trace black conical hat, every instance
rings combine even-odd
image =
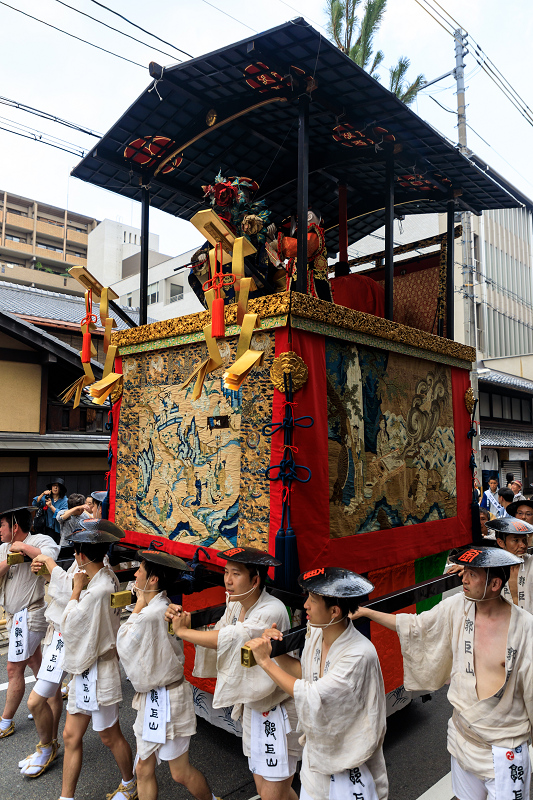
[[[517,565],[523,563],[523,559],[517,557],[501,547],[489,547],[472,544],[462,548],[452,556],[448,557],[450,562],[464,567],[485,568],[511,566]]]
[[[486,527],[498,533],[507,534],[518,534],[525,535],[533,533],[533,525],[520,519],[519,520],[511,516],[492,520],[491,520],[486,523]]]
[[[250,547],[236,547],[225,551],[219,552],[217,555],[221,558],[241,563],[259,566],[281,566],[281,562],[265,551]]]
[[[352,598],[366,595],[373,591],[375,587],[369,580],[358,574],[347,569],[334,567],[327,567],[314,569],[300,575],[297,582],[304,591],[335,598]]]

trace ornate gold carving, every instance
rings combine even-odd
[[[214,109],[210,109],[207,114],[206,117],[206,123],[208,127],[212,127],[217,121],[218,115],[216,110]]]
[[[307,318],[341,328],[345,328],[364,333],[383,339],[411,345],[416,348],[449,356],[465,361],[472,362],[477,358],[475,349],[449,339],[445,339],[432,334],[378,317],[314,298],[308,295],[292,292],[291,316]]]
[[[274,359],[270,372],[271,381],[280,392],[285,392],[284,374],[291,374],[292,378],[292,388],[293,392],[298,391],[306,382],[308,378],[308,369],[304,361],[299,355],[292,351],[282,353]]]
[[[112,333],[112,343],[120,347],[200,332],[210,321],[210,315],[207,311],[166,320]],[[248,310],[259,315],[261,319],[265,319],[288,314],[290,308],[289,293],[285,292],[249,300]],[[225,321],[227,327],[237,324],[237,303],[225,307]]]
[[[377,317],[294,292],[291,301],[288,291],[250,300],[248,310],[257,314],[264,320],[273,317],[286,315],[290,312],[292,316],[306,318],[329,325],[361,332],[386,340],[407,344],[419,349],[454,357],[463,361],[474,362],[476,357],[474,349],[463,344]],[[113,332],[111,342],[119,347],[144,343],[199,332],[210,322],[209,311],[199,313],[162,321],[122,331]],[[225,308],[226,326],[237,325],[237,305],[233,304]]]
[[[471,386],[466,390],[464,398],[465,406],[470,416],[474,410],[475,400],[474,392]]]

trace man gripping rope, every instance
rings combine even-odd
[[[502,590],[509,578],[510,568],[521,563],[520,559],[501,548],[470,545],[450,558],[453,563],[463,566],[463,593],[447,598],[432,609],[419,614],[387,614],[361,607],[354,617],[365,617],[399,633],[404,664],[404,685],[407,690],[435,691],[450,681],[448,698],[454,709],[448,725],[448,749],[451,755],[452,787],[457,800],[510,800],[529,797],[531,769],[528,746],[533,719],[533,616],[502,596]]]
[[[36,676],[41,664],[41,651],[39,646],[47,627],[45,618],[44,579],[31,572],[31,560],[41,553],[56,559],[59,552],[59,546],[47,535],[30,533],[32,517],[31,512],[37,508],[20,507],[0,512],[0,604],[6,612],[7,628],[10,633],[7,667],[8,685],[6,700],[0,724],[0,739],[12,735],[15,731],[14,716],[24,695],[25,687],[24,674],[26,666],[30,667]],[[7,561],[8,553],[16,553],[29,560],[9,566]]]
[[[158,786],[155,771],[161,760],[168,762],[173,779],[184,786],[197,800],[217,800],[210,790],[203,774],[190,764],[188,751],[191,737],[196,733],[196,719],[191,685],[184,679],[184,654],[182,642],[169,634],[164,615],[169,603],[167,592],[189,567],[181,558],[153,549],[138,551],[137,556],[141,563],[135,575],[136,580],[133,590],[137,599],[132,613],[118,631],[117,650],[124,669],[136,692],[132,705],[138,713],[133,727],[137,745],[136,768],[139,800],[157,800]]]
[[[234,705],[233,718],[242,716],[243,736],[243,750],[248,759],[259,796],[272,800],[297,800],[291,785],[301,751],[295,731],[297,723],[294,701],[267,676],[243,668],[240,660],[241,648],[248,639],[259,635],[274,624],[283,630],[289,626],[287,610],[281,601],[266,592],[264,587],[268,568],[280,564],[269,553],[249,547],[239,547],[219,553],[219,557],[227,560],[224,578],[228,609],[212,631],[190,630],[190,615],[182,611],[180,606],[170,605],[166,615],[179,638],[197,645],[197,660],[201,659],[202,647],[216,650],[217,663],[216,668],[217,681],[213,702],[214,709]],[[270,733],[273,724],[278,732],[275,739]]]
[[[73,674],[73,682],[68,696],[67,715],[63,736],[65,748],[61,800],[73,800],[82,765],[83,738],[92,717],[93,730],[98,732],[102,741],[111,751],[120,771],[122,780],[118,788],[107,796],[110,800],[137,800],[136,780],[133,775],[133,762],[131,749],[121,731],[119,721],[119,703],[122,698],[121,681],[116,644],[116,638],[120,622],[120,610],[111,608],[110,595],[118,589],[119,583],[112,570],[103,563],[110,545],[118,541],[116,535],[107,532],[108,520],[85,520],[83,529],[71,535],[70,544],[75,548],[75,559],[81,571],[72,576],[72,593],[59,624],[65,641],[64,669]]]
[[[382,746],[386,728],[384,684],[376,651],[371,642],[355,629],[347,616],[358,607],[358,599],[375,589],[368,580],[348,570],[328,567],[315,569],[300,576],[299,585],[309,594],[305,604],[309,628],[300,662],[287,654],[271,659],[271,639],[282,639],[281,631],[273,629],[267,630],[262,637],[248,642],[258,665],[276,684],[295,699],[300,731],[304,734],[305,743],[302,760],[300,800],[386,800],[388,796],[388,782]]]

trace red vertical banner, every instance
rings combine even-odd
[[[295,462],[311,469],[311,478],[306,484],[294,480],[290,498],[292,526],[296,532],[300,570],[304,570],[323,565],[328,560],[329,537],[329,488],[326,374],[324,336],[292,329],[290,343],[288,327],[276,330],[276,357],[284,352],[292,351],[302,358],[308,368],[308,378],[304,386],[295,393],[293,414],[295,419],[308,416],[313,419],[313,426],[306,428],[295,426],[293,441]],[[269,550],[275,552],[275,537],[281,522],[282,496],[282,481],[270,481],[270,521]],[[271,466],[279,464],[283,456],[283,433],[281,429],[272,437],[271,450]],[[284,394],[275,389],[273,398],[272,421],[275,425],[283,419],[285,398]],[[305,477],[304,470],[297,470],[298,477]],[[270,475],[277,474],[275,468]]]
[[[109,511],[109,520],[115,521],[116,507],[116,491],[117,469],[117,454],[120,411],[122,400],[122,393],[118,400],[112,406],[112,429],[109,446],[112,453],[112,462],[110,468],[108,487]],[[120,356],[115,356],[115,372],[122,374],[122,360]]]

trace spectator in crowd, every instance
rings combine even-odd
[[[67,497],[67,489],[62,478],[57,478],[46,485],[46,489],[39,495],[33,498],[32,504],[45,510],[46,518],[45,535],[49,536],[57,543],[59,543],[61,534],[59,522],[57,518],[58,511],[66,510],[68,506]]]
[[[485,491],[481,500],[480,506],[496,516],[498,516],[502,508],[498,500],[497,489],[498,491],[498,480],[495,478],[489,478],[489,488]]]
[[[509,516],[507,508],[513,501],[514,497],[512,489],[507,488],[502,488],[498,490],[498,498],[500,505],[502,509],[497,516],[501,518]]]
[[[522,483],[519,479],[514,479],[511,483],[509,488],[513,491],[514,501],[522,500],[526,499],[522,492]]]
[[[533,500],[524,499],[511,503],[507,508],[507,513],[511,516],[525,521],[533,525]]]
[[[58,512],[57,516],[60,526],[61,535],[60,544],[61,547],[67,547],[71,534],[80,528],[80,522],[91,517],[84,495],[77,493],[73,493],[68,498],[68,508]]]
[[[104,500],[107,495],[107,491],[95,491],[91,493],[91,497],[93,501],[93,506],[92,513],[94,519],[102,519],[102,504]]]
[[[514,480],[514,475],[512,472],[508,472],[507,474],[506,472],[506,484],[507,488],[511,488],[511,484]]]
[[[87,511],[90,515],[91,517],[93,516],[94,508],[94,501],[91,494],[85,498],[85,504],[87,507]]]
[[[486,524],[491,518],[490,512],[486,509],[480,508],[479,513],[480,513],[480,517],[481,533],[484,538],[488,537],[490,538],[494,538],[494,534],[487,529]]]

